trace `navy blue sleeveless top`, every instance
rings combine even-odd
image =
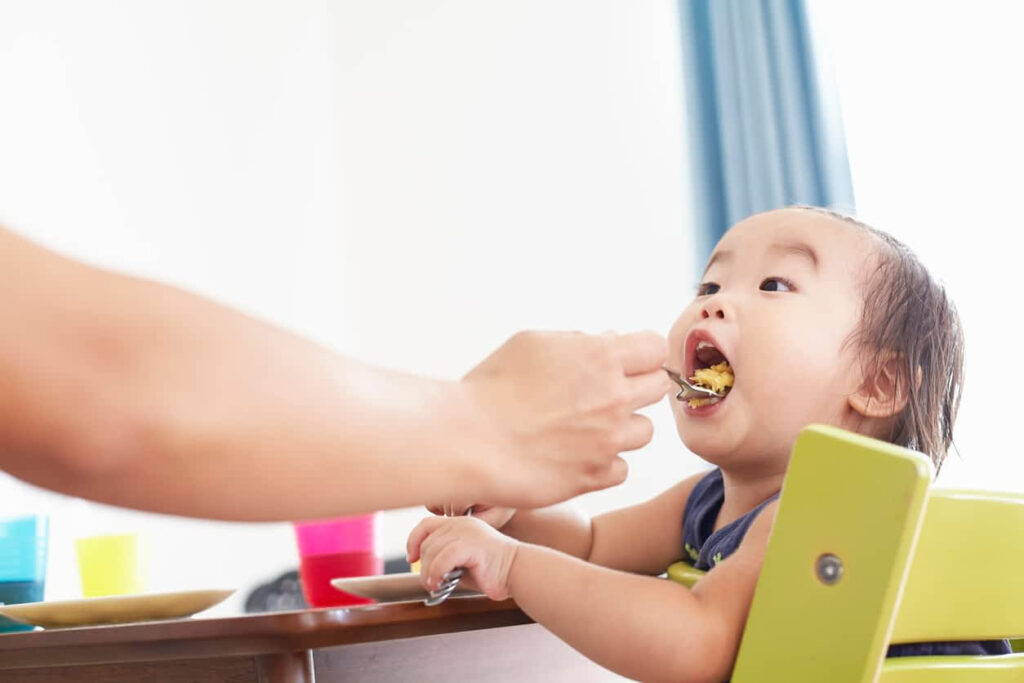
[[[686,561],[697,569],[707,571],[734,552],[740,545],[746,532],[763,508],[779,497],[778,492],[745,514],[716,531],[714,527],[724,499],[724,486],[720,469],[716,468],[699,480],[690,495],[685,506],[683,522],[683,546]],[[959,641],[897,644],[889,646],[887,657],[944,655],[994,655],[1010,653],[1009,643],[1005,640],[987,641]]]

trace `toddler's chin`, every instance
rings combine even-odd
[[[689,451],[709,462],[717,465],[729,461],[732,455],[736,450],[736,444],[732,438],[723,438],[722,430],[702,429],[694,429],[689,427],[684,431],[681,427],[678,431],[684,445]]]

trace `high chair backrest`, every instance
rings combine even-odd
[[[914,642],[930,640],[973,640],[1024,635],[1024,494],[934,489],[929,495],[925,517],[893,628],[891,642]]]
[[[1024,636],[1024,495],[930,490],[931,464],[922,454],[834,428],[815,425],[804,430],[795,445],[733,675],[732,681],[968,681],[1024,681],[1024,654],[995,657],[914,657],[885,660],[888,643],[936,640],[974,640]],[[676,564],[668,570],[670,578],[692,585],[700,573]]]

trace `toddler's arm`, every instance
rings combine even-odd
[[[459,565],[467,568],[473,583],[495,600],[511,596],[526,613],[592,660],[620,674],[641,680],[720,681],[727,678],[732,668],[753,595],[776,505],[772,502],[754,521],[738,551],[715,567],[691,591],[668,580],[622,572],[590,564],[551,549],[515,541],[472,519],[427,519],[409,537],[410,556],[414,559],[422,554],[424,584],[435,589],[444,573]]]
[[[491,524],[509,536],[524,542],[548,547],[602,566],[638,573],[661,574],[672,561],[682,558],[682,518],[686,502],[695,484],[706,473],[700,473],[686,479],[649,501],[589,518],[569,503],[535,510],[517,510],[505,525]]]
[[[715,567],[691,591],[667,580],[623,573],[584,564],[541,547],[524,545],[519,548],[509,574],[509,592],[524,611],[576,649],[598,663],[622,675],[641,680],[701,680],[720,681],[727,678],[733,666],[754,591],[775,510],[775,504],[766,507],[752,525],[738,551]]]

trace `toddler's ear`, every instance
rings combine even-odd
[[[898,414],[905,408],[909,395],[909,370],[902,355],[895,353],[881,354],[877,364],[867,372],[860,388],[848,397],[849,404],[854,411],[868,418],[888,418]],[[916,379],[920,383],[920,371]]]

